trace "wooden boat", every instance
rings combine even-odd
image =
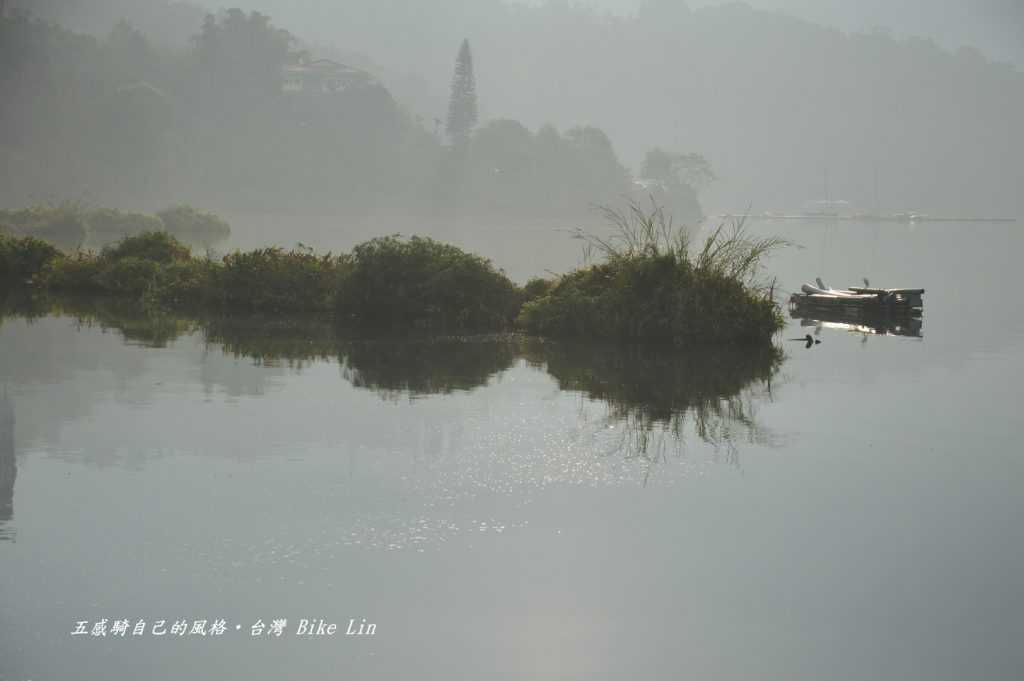
[[[883,312],[911,314],[920,314],[923,304],[922,297],[925,289],[895,288],[891,289],[873,288],[866,285],[862,287],[849,287],[845,289],[833,289],[826,286],[818,278],[817,285],[803,284],[800,293],[793,293],[790,298],[790,307],[800,309],[838,309],[847,311],[864,310],[875,312]]]

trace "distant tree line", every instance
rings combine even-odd
[[[233,9],[205,17],[185,51],[155,46],[140,30],[121,20],[102,38],[78,34],[15,9],[0,20],[0,202],[9,207],[66,198],[146,210],[174,198],[225,210],[366,214],[370,213],[548,215],[580,214],[619,196],[642,191],[618,159],[608,136],[596,126],[575,126],[561,133],[549,125],[533,133],[514,120],[493,120],[478,127],[476,86],[469,41],[463,41],[457,57],[444,136],[428,129],[396,103],[390,92],[371,75],[336,63],[318,62],[289,32],[278,27],[264,14]],[[686,178],[678,174],[663,187],[685,197],[682,207],[691,218],[700,212]]]
[[[614,3],[492,0],[350,0],[319,5],[318,26],[304,25],[304,36],[337,41],[355,51],[371,52],[380,63],[403,64],[420,72],[442,99],[449,89],[452,52],[466,34],[474,45],[482,111],[512,112],[532,129],[547,120],[563,128],[577,121],[595,120],[613,141],[620,158],[635,169],[651,147],[704,153],[721,178],[701,194],[702,202],[736,210],[752,204],[755,210],[797,208],[810,199],[843,198],[861,210],[1024,215],[1024,139],[1018,122],[1024,118],[1024,68],[991,60],[982,46],[947,49],[925,37],[904,37],[881,28],[851,33],[740,2],[688,3],[683,0],[641,0],[614,4],[636,10],[615,15],[600,10]],[[415,111],[437,111],[437,101],[406,99]],[[1013,0],[989,0],[988,5],[1021,5]],[[284,7],[287,0],[264,0],[266,6]],[[304,12],[290,13],[301,22]]]
[[[702,202],[725,208],[786,209],[828,196],[850,200],[856,209],[957,214],[977,212],[1011,216],[1024,214],[1024,141],[1018,121],[1024,119],[1024,71],[1019,64],[999,63],[974,47],[947,49],[924,37],[904,37],[881,28],[851,33],[737,2],[689,3],[679,0],[637,0],[631,12],[612,15],[597,8],[611,3],[489,0],[350,0],[318,3],[314,13],[289,0],[260,0],[310,40],[344,46],[322,55],[375,70],[402,106],[425,118],[431,131],[443,136],[453,54],[467,35],[474,46],[482,117],[513,114],[533,131],[547,120],[565,129],[581,121],[594,121],[608,134],[625,165],[638,169],[646,151],[658,146],[674,152],[701,151],[721,178],[700,194]],[[81,30],[105,33],[119,16],[127,17],[156,43],[186,47],[203,22],[203,10],[184,0],[10,0],[7,8],[26,7]]]

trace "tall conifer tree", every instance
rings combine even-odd
[[[469,136],[477,121],[477,100],[475,80],[471,53],[468,40],[464,40],[457,56],[452,83],[446,127],[446,132],[454,147],[462,149],[468,141]]]

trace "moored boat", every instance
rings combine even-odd
[[[833,289],[824,285],[819,278],[817,286],[810,284],[802,284],[800,293],[793,293],[790,298],[790,306],[796,308],[859,309],[880,310],[910,314],[920,314],[923,304],[924,289],[910,288],[874,288],[866,285],[862,287],[849,287],[845,289]]]

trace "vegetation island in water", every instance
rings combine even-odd
[[[608,239],[581,233],[587,253],[602,255],[601,261],[549,279],[533,278],[521,287],[485,258],[429,238],[388,236],[371,239],[342,254],[317,254],[308,248],[267,248],[229,253],[221,258],[195,255],[176,235],[228,230],[226,223],[212,215],[181,206],[150,216],[108,210],[84,211],[68,205],[0,212],[0,291],[5,295],[103,297],[134,301],[147,308],[189,312],[210,311],[312,316],[331,320],[337,327],[362,332],[474,333],[519,331],[544,337],[657,343],[681,346],[707,345],[766,346],[784,323],[772,289],[754,282],[763,255],[783,243],[776,239],[749,239],[741,223],[717,228],[695,249],[685,229],[674,226],[657,205],[647,210],[634,201],[626,211],[604,210],[616,230]],[[63,251],[37,235],[53,236],[63,230],[111,230],[129,234],[98,251]]]

